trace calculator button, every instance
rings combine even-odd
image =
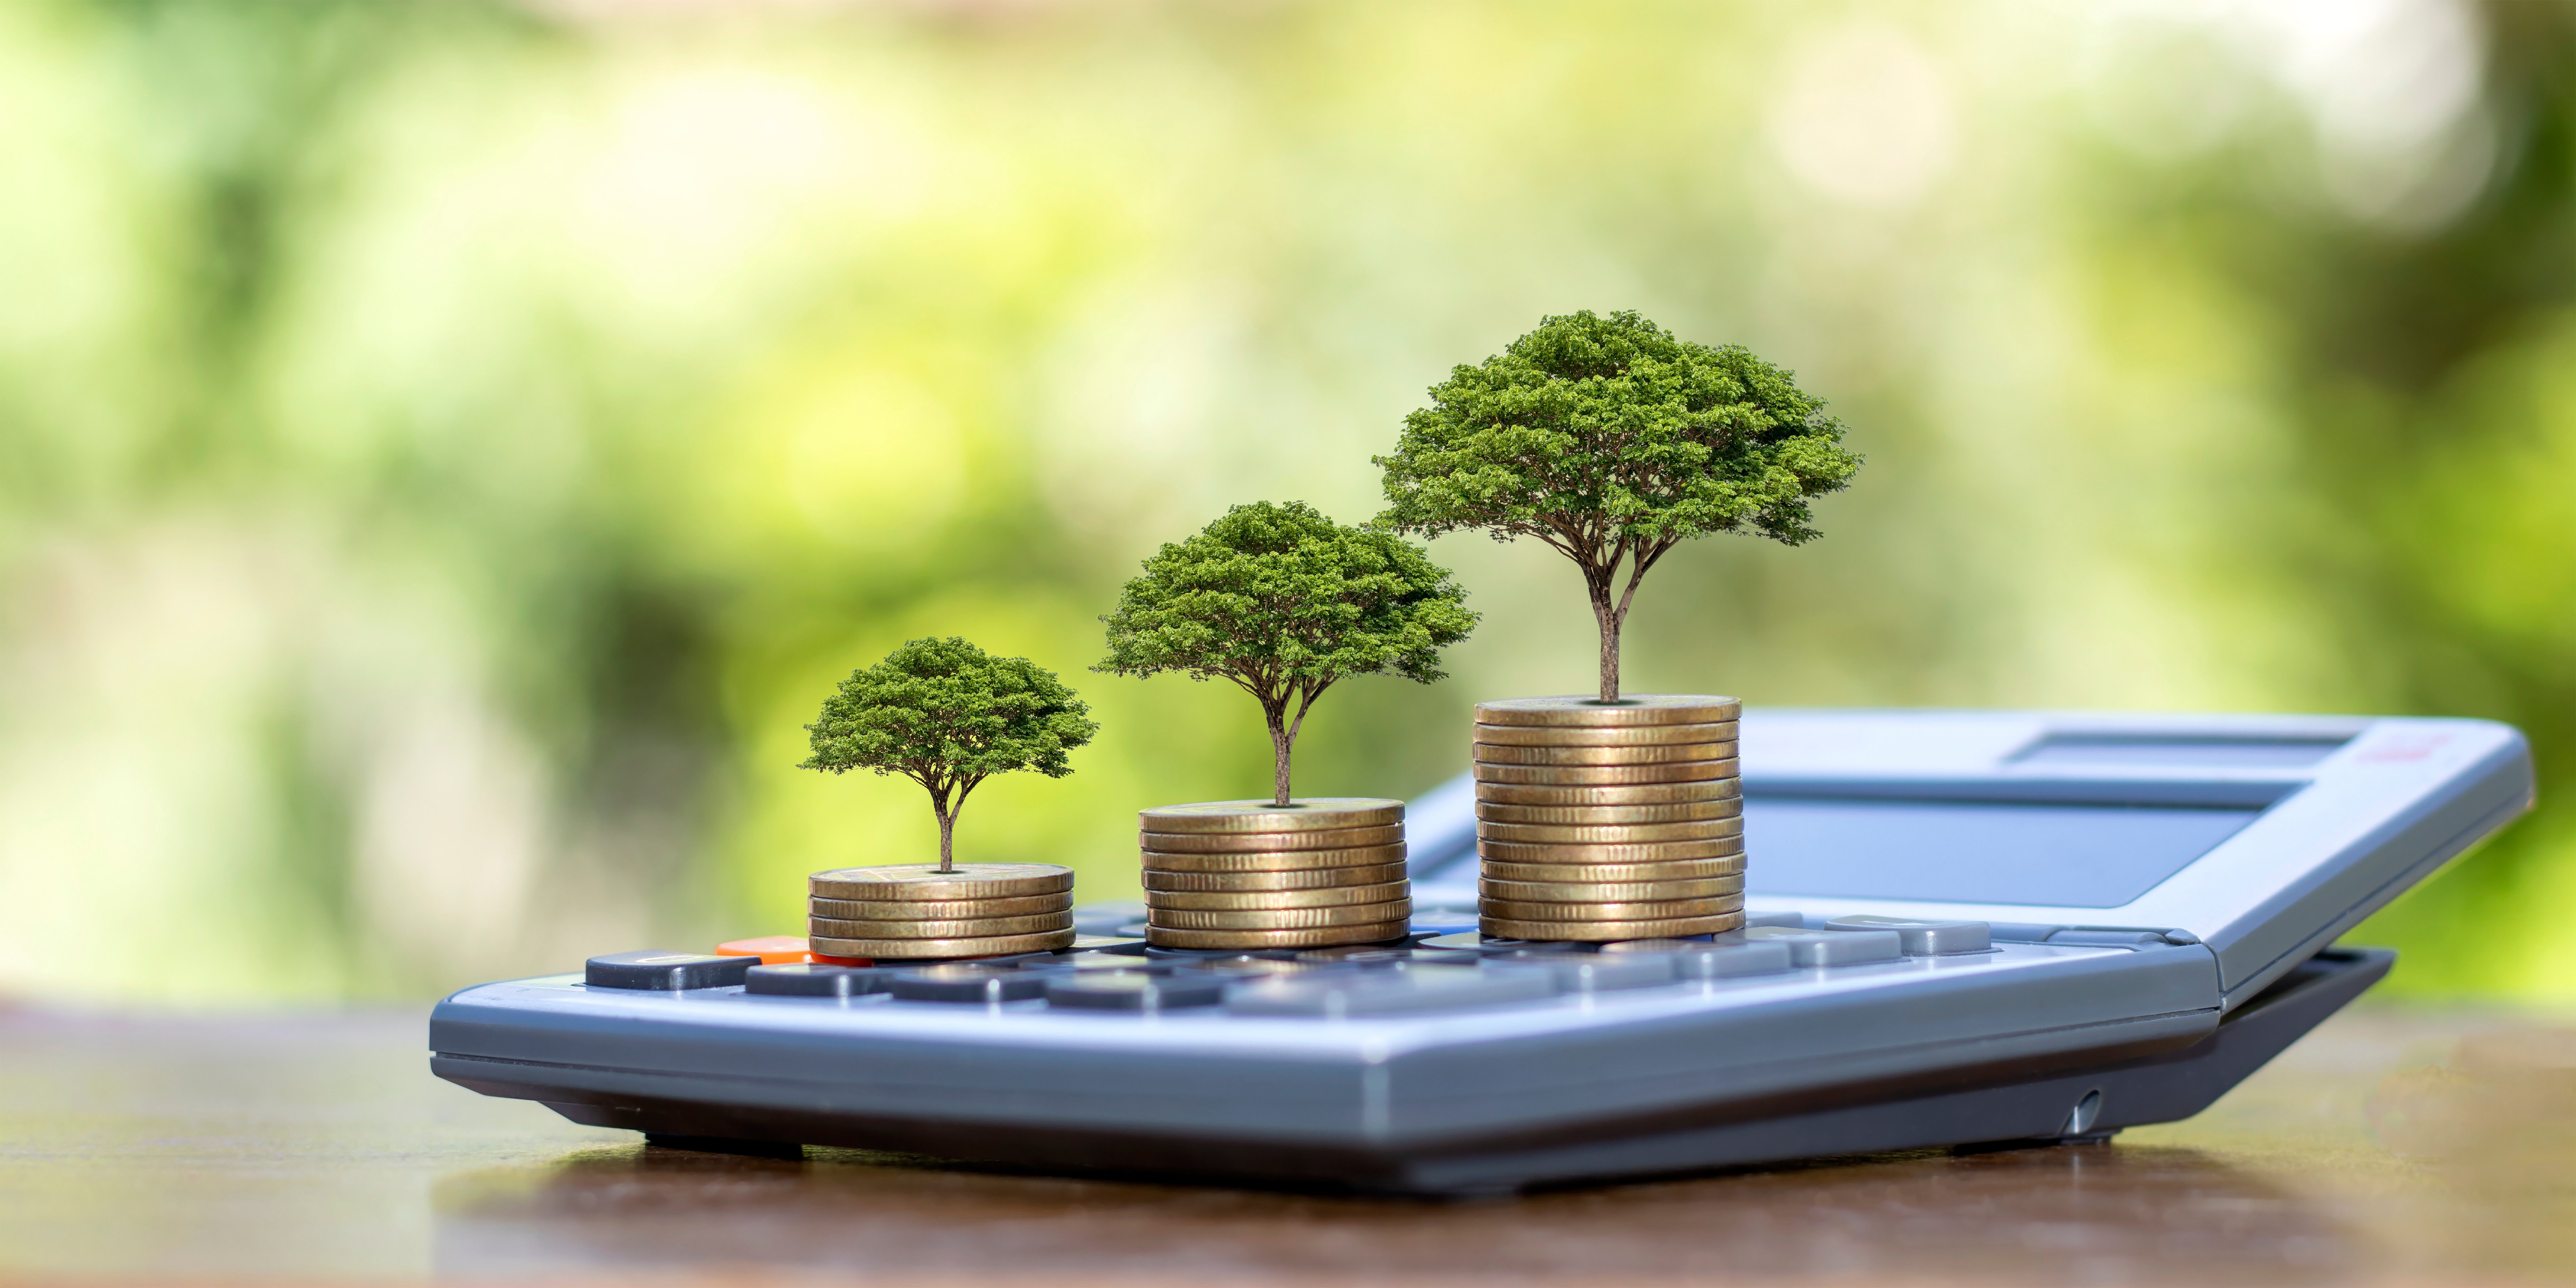
[[[1164,960],[1150,960],[1139,955],[1097,951],[1087,951],[1020,961],[1015,964],[1022,971],[1091,972],[1107,970],[1134,971],[1158,975],[1168,974],[1177,968],[1176,963]]]
[[[757,957],[763,965],[800,963],[808,960],[809,944],[803,936],[769,936],[731,941],[716,946],[716,955]]]
[[[1989,951],[1992,945],[1989,926],[1985,922],[1916,920],[1865,915],[1835,917],[1825,923],[1825,929],[1834,932],[1892,931],[1898,935],[1902,952],[1909,956],[1932,956]]]
[[[585,965],[585,983],[592,987],[637,990],[681,991],[742,984],[749,969],[758,963],[756,958],[745,956],[723,956],[662,950],[639,950],[590,958]]]
[[[1223,1001],[1230,981],[1211,975],[1184,976],[1141,970],[1087,971],[1053,976],[1046,981],[1045,994],[1050,1007],[1146,1013],[1215,1005]]]
[[[1465,966],[1421,966],[1399,971],[1343,972],[1309,978],[1268,979],[1238,986],[1228,997],[1227,1009],[1234,1014],[1350,1018],[1465,1008],[1545,998],[1557,991],[1552,972],[1542,966],[1500,962],[1489,968]]]
[[[1668,958],[1678,979],[1695,980],[1730,978],[1785,972],[1794,968],[1789,946],[1775,942],[1714,943],[1689,940],[1646,940],[1611,945],[1622,956],[1652,953]]]
[[[746,992],[764,995],[844,998],[884,992],[891,972],[882,968],[855,968],[824,964],[793,963],[754,966],[746,973]]]
[[[1146,920],[1147,907],[1141,903],[1094,903],[1072,908],[1072,917],[1077,932],[1084,935],[1107,936],[1120,934],[1123,928]]]
[[[1539,952],[1512,955],[1505,962],[1531,962],[1548,968],[1560,990],[1571,993],[1586,993],[1671,984],[1675,977],[1675,967],[1667,955],[1651,953],[1608,954]]]
[[[1836,967],[1899,960],[1903,955],[1901,940],[1894,931],[1808,931],[1779,928],[1758,928],[1744,932],[1748,944],[1778,944],[1788,949],[1793,964],[1802,967]]]
[[[1741,929],[1764,928],[1802,928],[1806,925],[1804,915],[1794,912],[1747,913]]]
[[[887,990],[897,1000],[961,1003],[995,1003],[1035,998],[1044,995],[1048,980],[1046,973],[1017,970],[1011,964],[981,963],[952,963],[898,971],[890,976]]]

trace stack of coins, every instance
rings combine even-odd
[[[1148,943],[1163,948],[1235,950],[1318,947],[1388,941],[1406,933],[1411,913],[1401,801],[1369,798],[1324,798],[1277,806],[1265,800],[1184,805],[1142,811],[1141,837]]]
[[[812,952],[833,957],[896,960],[940,960],[1055,950],[1071,946],[1077,937],[1072,914],[1073,871],[1055,864],[961,864],[945,874],[934,865],[859,867],[815,873],[809,879],[809,940]]]
[[[1729,697],[1637,694],[1611,703],[1578,697],[1516,699],[1478,704],[1474,749],[1481,934],[1512,939],[1600,942],[1699,935],[1741,927],[1744,856],[1737,736],[1740,702]]]

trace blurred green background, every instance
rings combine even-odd
[[[464,0],[0,0],[0,992],[186,1006],[427,994],[612,948],[794,930],[809,869],[921,857],[935,832],[917,787],[791,769],[830,682],[912,635],[962,634],[1076,682],[1106,728],[1069,779],[996,781],[963,814],[962,856],[1073,862],[1094,899],[1131,892],[1133,808],[1260,791],[1266,749],[1252,701],[1227,687],[1092,676],[1101,614],[1141,556],[1242,499],[1305,499],[1348,521],[1378,508],[1374,453],[1451,364],[1483,358],[1551,312],[1635,307],[1693,340],[1746,342],[1831,400],[1871,463],[1803,550],[1723,537],[1685,548],[1649,580],[1628,632],[1631,688],[1729,691],[1766,702],[2446,713],[2515,721],[2538,745],[2545,809],[2382,916],[2359,937],[2409,950],[2395,987],[2420,993],[2576,997],[2576,814],[2555,804],[2576,716],[2576,19],[2562,4],[2392,0],[2061,4],[1457,3],[469,3]],[[1324,700],[1300,747],[1300,791],[1413,794],[1459,769],[1473,699],[1587,688],[1592,629],[1572,567],[1547,550],[1455,536],[1435,545],[1486,617],[1441,686],[1355,680]]]

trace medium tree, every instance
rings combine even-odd
[[[1274,804],[1289,804],[1293,744],[1314,701],[1341,678],[1389,673],[1425,683],[1442,679],[1437,650],[1466,637],[1477,620],[1449,573],[1389,531],[1340,524],[1303,503],[1237,505],[1184,542],[1164,545],[1125,587],[1116,610],[1105,617],[1110,654],[1094,671],[1142,677],[1170,670],[1235,683],[1257,698],[1267,723],[1274,752]]]
[[[1530,536],[1570,557],[1582,573],[1599,628],[1599,698],[1610,702],[1619,696],[1621,628],[1641,579],[1675,544],[1709,533],[1745,531],[1795,546],[1814,537],[1807,498],[1844,488],[1862,460],[1839,445],[1842,427],[1784,371],[1737,345],[1715,347],[1684,341],[1630,311],[1599,317],[1589,311],[1552,317],[1479,366],[1461,365],[1430,391],[1431,405],[1409,414],[1394,454],[1378,458],[1390,507],[1376,523],[1429,537],[1464,529],[1486,529],[1497,541]]]
[[[825,702],[818,722],[808,726],[813,754],[798,766],[839,774],[861,768],[913,778],[929,792],[940,830],[940,872],[953,871],[953,824],[969,792],[996,773],[1029,770],[1057,779],[1071,773],[1066,752],[1087,743],[1098,730],[1083,702],[1051,672],[1023,658],[995,658],[965,639],[909,640],[876,665],[855,670]]]

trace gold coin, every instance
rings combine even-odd
[[[1526,863],[1486,860],[1479,864],[1483,878],[1502,881],[1560,882],[1652,882],[1701,879],[1742,874],[1747,863],[1741,855],[1707,859],[1682,860],[1654,863]]]
[[[1623,806],[1712,802],[1742,799],[1742,787],[1740,777],[1700,781],[1622,786],[1543,786],[1490,782],[1477,782],[1474,797],[1479,804],[1547,806]]]
[[[1713,695],[1628,694],[1609,704],[1590,696],[1573,695],[1497,700],[1477,704],[1475,717],[1478,723],[1503,725],[1610,727],[1723,722],[1739,720],[1742,706],[1737,698]]]
[[[1476,742],[1494,745],[1539,746],[1637,746],[1736,741],[1739,735],[1739,723],[1729,722],[1614,727],[1556,726],[1532,726],[1477,724],[1472,735]]]
[[[1356,925],[1373,925],[1409,920],[1412,902],[1408,899],[1375,904],[1317,908],[1289,908],[1266,910],[1202,910],[1148,908],[1147,926],[1183,930],[1297,930]]]
[[[1290,930],[1213,930],[1193,931],[1149,925],[1145,934],[1149,945],[1166,948],[1247,950],[1338,946],[1344,944],[1381,943],[1406,935],[1409,923],[1400,920],[1386,923]]]
[[[1272,853],[1295,850],[1334,850],[1400,844],[1406,837],[1402,824],[1395,825],[1304,831],[1243,834],[1197,834],[1144,832],[1140,834],[1142,849],[1164,853],[1228,854],[1237,853]]]
[[[1593,922],[1624,921],[1646,921],[1715,915],[1741,911],[1744,902],[1741,894],[1645,902],[1589,902],[1527,901],[1479,898],[1479,916],[1527,922],[1569,920]]]
[[[1050,932],[1071,927],[1073,914],[1067,911],[1012,917],[999,917],[945,920],[853,920],[809,917],[809,937],[892,940],[981,938]]]
[[[946,939],[851,939],[815,937],[809,939],[811,951],[829,956],[867,958],[885,960],[930,960],[981,957],[1056,950],[1072,946],[1079,934],[1070,928],[1057,931],[990,937]]]
[[[1472,757],[1477,763],[1558,766],[1599,766],[1663,764],[1736,758],[1739,744],[1730,741],[1623,747],[1559,746],[1513,746],[1478,742],[1472,746]]]
[[[1253,872],[1372,867],[1400,861],[1407,852],[1402,844],[1341,849],[1292,850],[1266,853],[1184,853],[1147,850],[1141,854],[1145,869],[1180,872]]]
[[[1647,903],[1742,894],[1745,881],[1740,875],[1697,879],[1648,882],[1522,881],[1487,878],[1479,880],[1477,888],[1481,897],[1508,901],[1554,903]]]
[[[1025,915],[1069,910],[1074,905],[1071,891],[1059,894],[976,900],[930,901],[809,898],[809,912],[811,916],[849,920],[948,920]]]
[[[971,900],[1053,894],[1073,889],[1072,869],[1052,864],[1010,863],[1002,864],[958,864],[952,872],[940,873],[934,863],[847,868],[815,873],[809,877],[809,895],[826,898],[919,901]]]
[[[1149,908],[1202,911],[1257,910],[1336,907],[1379,903],[1408,898],[1411,883],[1400,880],[1367,885],[1327,887],[1317,889],[1198,892],[1147,889],[1146,900]]]
[[[1140,827],[1147,832],[1181,834],[1271,833],[1396,825],[1404,821],[1404,803],[1398,800],[1373,798],[1318,798],[1293,801],[1283,808],[1265,800],[1212,802],[1161,807],[1140,811]]]
[[[1534,844],[1478,839],[1478,854],[1487,861],[1557,865],[1586,864],[1637,864],[1738,857],[1746,853],[1741,837],[1710,840],[1629,844]]]
[[[1744,822],[1739,818],[1670,823],[1587,826],[1496,823],[1479,821],[1476,832],[1481,840],[1524,843],[1617,844],[1707,840],[1742,836]]]
[[[1596,805],[1562,806],[1493,804],[1479,801],[1474,808],[1478,820],[1502,823],[1568,825],[1612,825],[1699,821],[1742,817],[1742,803],[1739,799],[1709,802],[1618,806]]]
[[[1556,786],[1611,786],[1668,784],[1705,781],[1734,781],[1740,777],[1740,763],[1736,758],[1667,764],[1586,766],[1494,764],[1478,761],[1471,765],[1473,776],[1480,783]]]
[[[1365,866],[1279,871],[1178,872],[1147,868],[1143,873],[1143,886],[1150,896],[1160,892],[1255,893],[1357,888],[1403,881],[1407,875],[1407,865],[1397,862]]]
[[[1478,921],[1482,936],[1552,942],[1596,942],[1609,943],[1652,938],[1679,938],[1732,931],[1743,927],[1745,915],[1739,912],[1713,916],[1649,921],[1618,922],[1526,921],[1486,917]]]

